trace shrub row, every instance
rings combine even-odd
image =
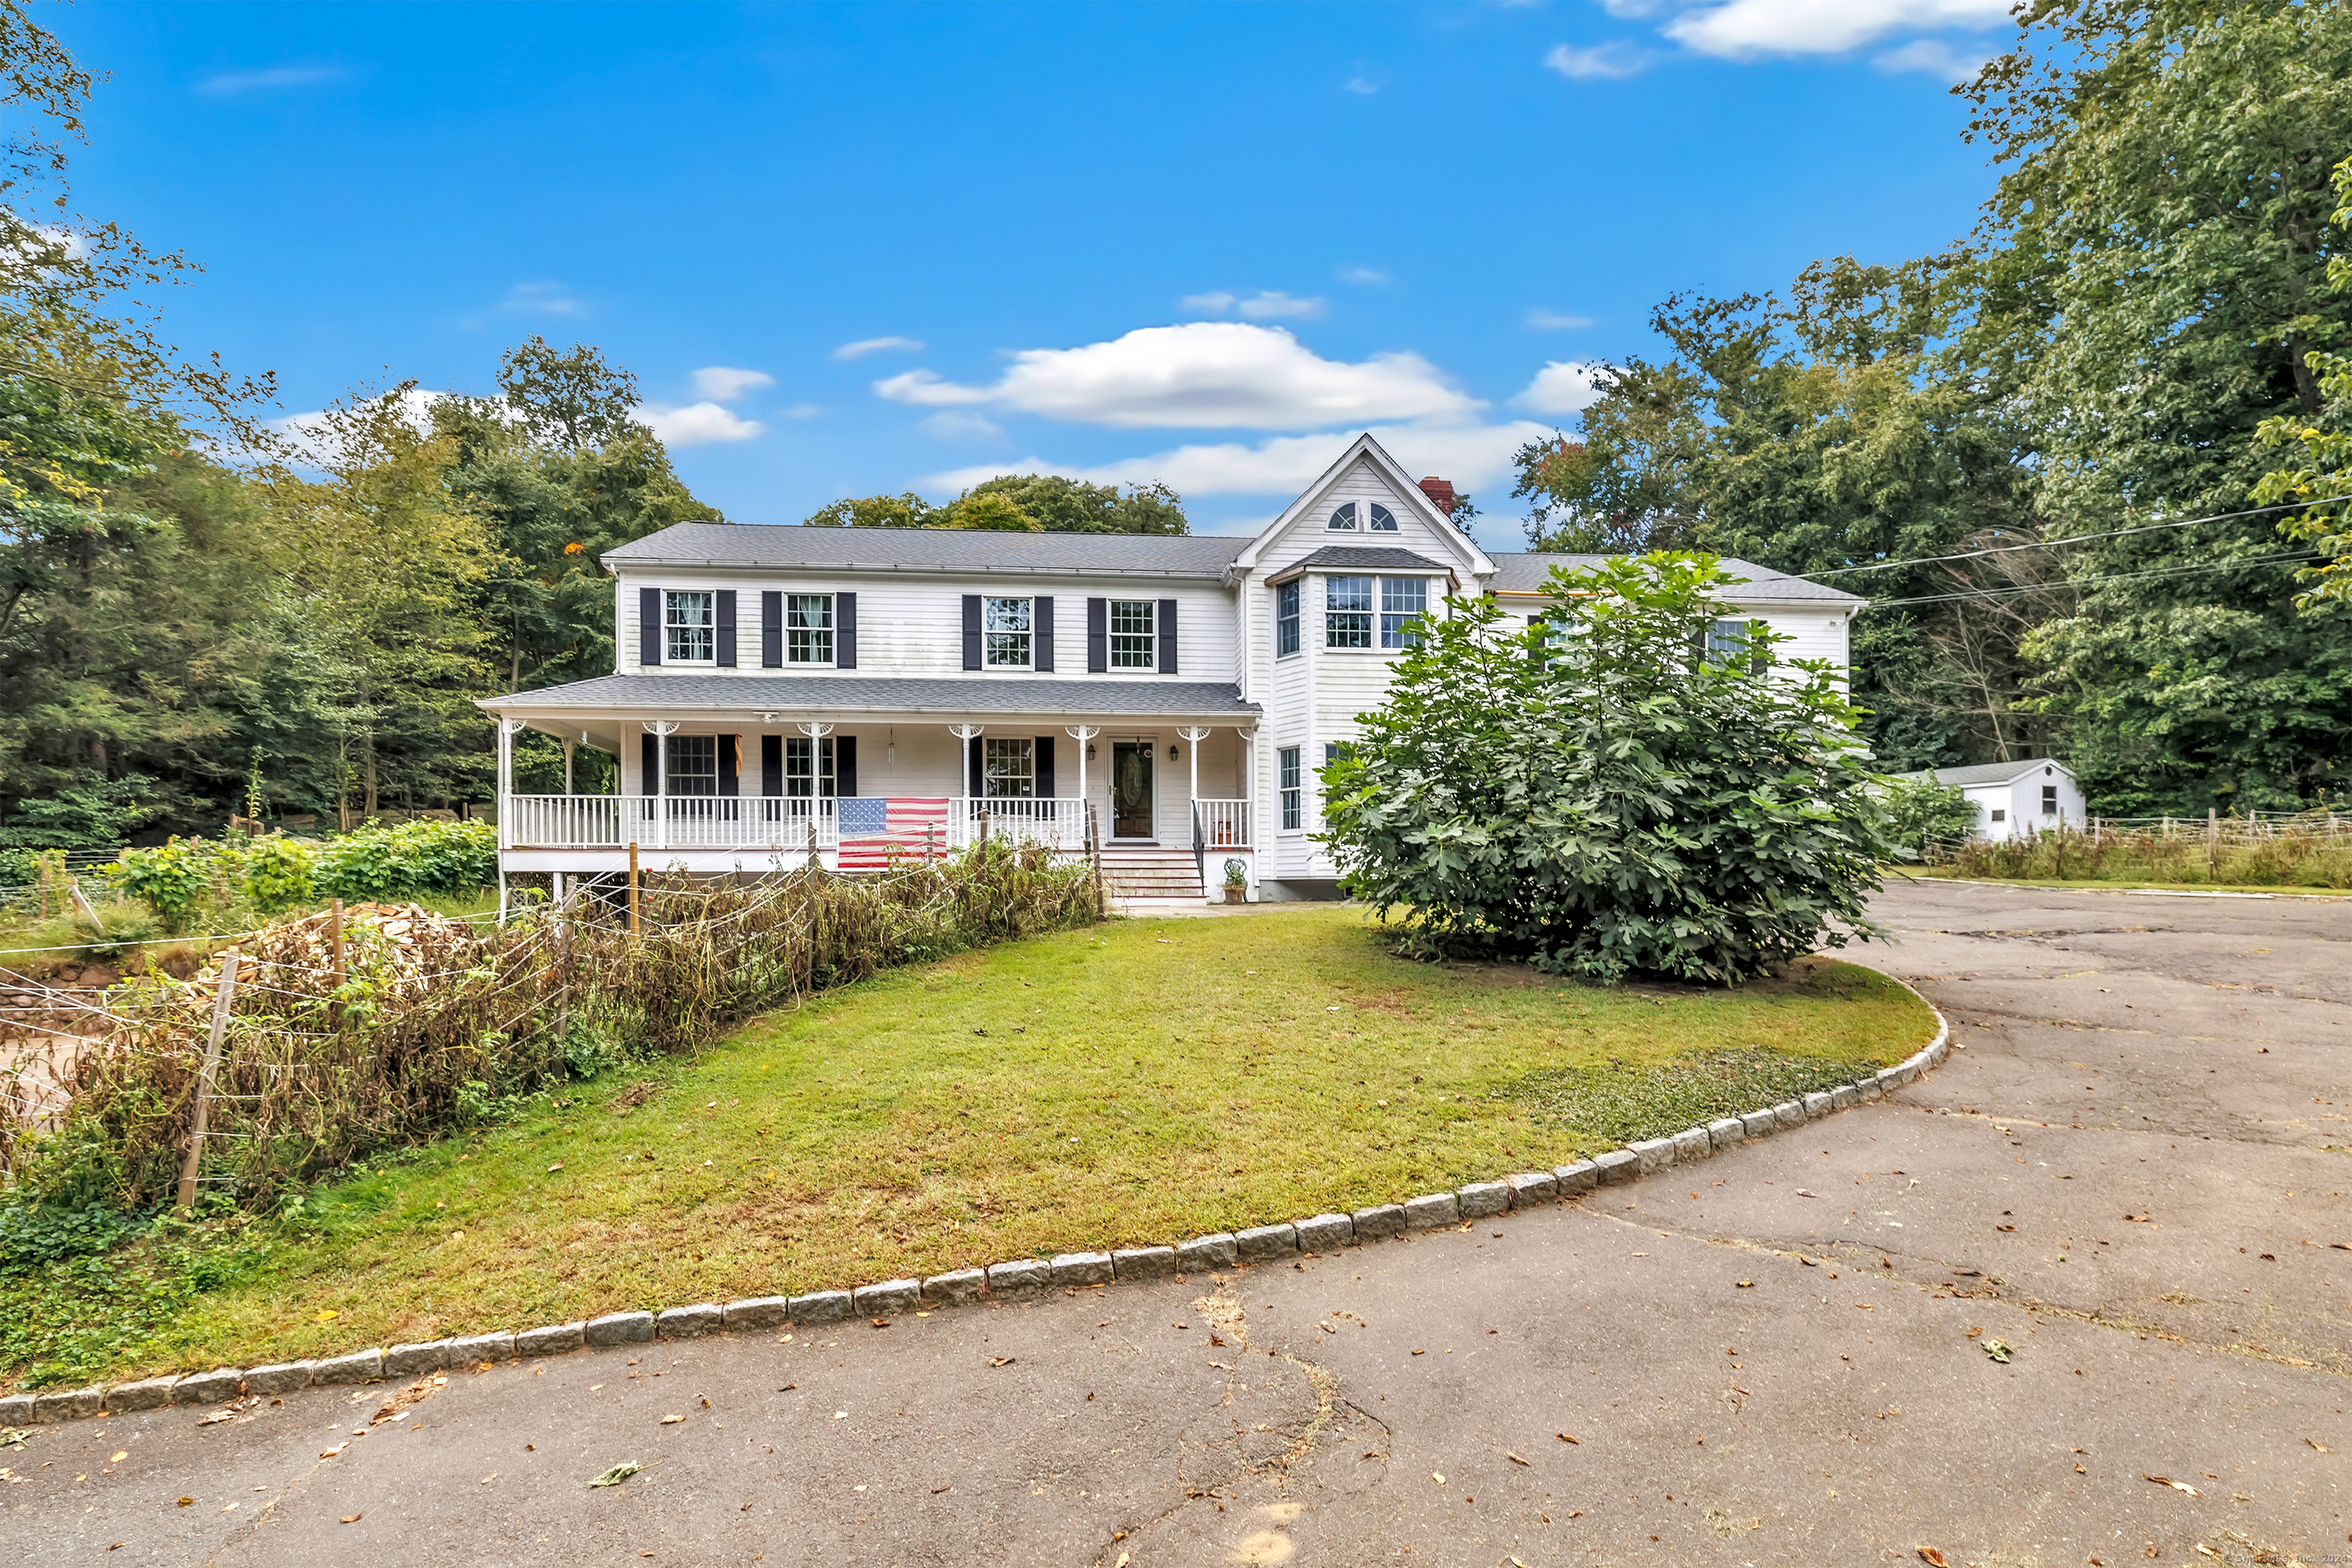
[[[168,923],[179,923],[207,899],[239,895],[265,911],[285,910],[320,897],[385,900],[469,891],[497,878],[496,829],[487,821],[421,821],[392,826],[372,826],[320,842],[274,835],[254,839],[173,839],[155,848],[128,851],[108,869],[122,892],[145,902]]]

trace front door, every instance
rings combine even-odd
[[[1151,838],[1154,835],[1152,742],[1119,741],[1112,744],[1112,837],[1118,838]]]

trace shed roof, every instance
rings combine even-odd
[[[1895,775],[1907,781],[1917,782],[1930,780],[1948,785],[1962,787],[2007,784],[2040,769],[2049,768],[2073,778],[2072,771],[2063,762],[2048,757],[2036,757],[2014,761],[1918,771]]]

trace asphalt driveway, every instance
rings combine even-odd
[[[48,1427],[0,1457],[0,1560],[122,1563],[1057,1563],[1831,1564],[1943,1560],[1992,1566],[2352,1561],[2344,1467],[2352,1448],[2352,902],[2063,893],[1943,884],[1895,889],[1877,902],[1901,943],[1864,956],[1914,982],[1948,1012],[1960,1049],[1924,1082],[1891,1099],[1582,1203],[1288,1264],[838,1328],[670,1342],[452,1374],[392,1419],[371,1420],[394,1389],[313,1390],[205,1426],[187,1409]],[[644,1468],[614,1488],[584,1483],[623,1460]]]

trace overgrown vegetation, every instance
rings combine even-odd
[[[184,930],[194,911],[207,903],[239,900],[263,913],[278,913],[322,897],[384,900],[471,891],[497,879],[496,827],[485,821],[446,822],[426,820],[383,826],[375,825],[319,843],[273,835],[253,839],[173,840],[152,849],[129,851],[103,872],[122,892],[145,903],[174,931]]]
[[[1945,846],[1932,858],[1939,868],[1964,877],[2051,881],[2127,881],[2192,886],[2352,888],[2352,842],[2341,819],[2322,813],[2317,822],[2227,823],[2227,831],[2208,840],[2202,823],[2184,822],[2177,833],[2149,827],[2086,829],[2069,827],[2002,840],[1970,839]]]
[[[111,1309],[77,1302],[64,1265],[55,1295],[18,1294],[56,1383],[262,1360],[573,1319],[604,1310],[831,1288],[1092,1246],[1156,1245],[1211,1231],[1398,1199],[1512,1170],[1546,1167],[1691,1123],[1678,1062],[1777,1100],[1795,1062],[1832,1081],[1897,1060],[1927,1043],[1934,1020],[1916,999],[1884,977],[1823,958],[1801,961],[1785,978],[1740,987],[1590,986],[1510,965],[1428,963],[1402,958],[1360,910],[1288,906],[1222,920],[1121,921],[979,949],[812,996],[686,1057],[632,1061],[524,1095],[461,1134],[382,1155],[238,1219],[218,1218],[163,1243],[202,1250],[222,1279],[119,1355],[66,1364],[63,1347]],[[119,1269],[156,1268],[136,1240],[102,1256]],[[1584,1076],[1621,1089],[1570,1104],[1561,1094]]]
[[[1896,778],[1885,780],[1881,794],[1887,839],[1914,857],[1927,851],[1931,847],[1956,842],[1974,831],[1979,813],[1958,786],[1941,784],[1931,777],[1915,779]]]
[[[656,887],[641,903],[642,931],[633,936],[612,911],[544,910],[501,929],[429,921],[352,924],[340,977],[311,927],[277,926],[246,940],[207,1137],[207,1180],[242,1207],[254,1208],[364,1153],[482,1122],[542,1085],[634,1060],[692,1052],[751,1014],[900,964],[1096,918],[1087,868],[997,843],[939,864],[856,881],[809,869],[750,886]],[[109,990],[106,1009],[119,1022],[105,1047],[82,1053],[65,1076],[71,1109],[54,1133],[4,1129],[16,1192],[33,1202],[142,1212],[170,1193],[188,1137],[216,972],[186,980],[149,970]]]
[[[1389,693],[1349,751],[1325,771],[1324,837],[1352,894],[1399,916],[1404,948],[1425,955],[1527,958],[1544,970],[1608,981],[1640,973],[1732,985],[1826,945],[1876,933],[1864,909],[1885,844],[1870,773],[1837,672],[1820,661],[1780,661],[1768,627],[1738,620],[1717,595],[1728,580],[1711,557],[1659,552],[1553,573],[1548,618],[1513,633],[1492,604],[1461,605],[1452,617],[1421,623],[1420,642],[1399,659]]]

